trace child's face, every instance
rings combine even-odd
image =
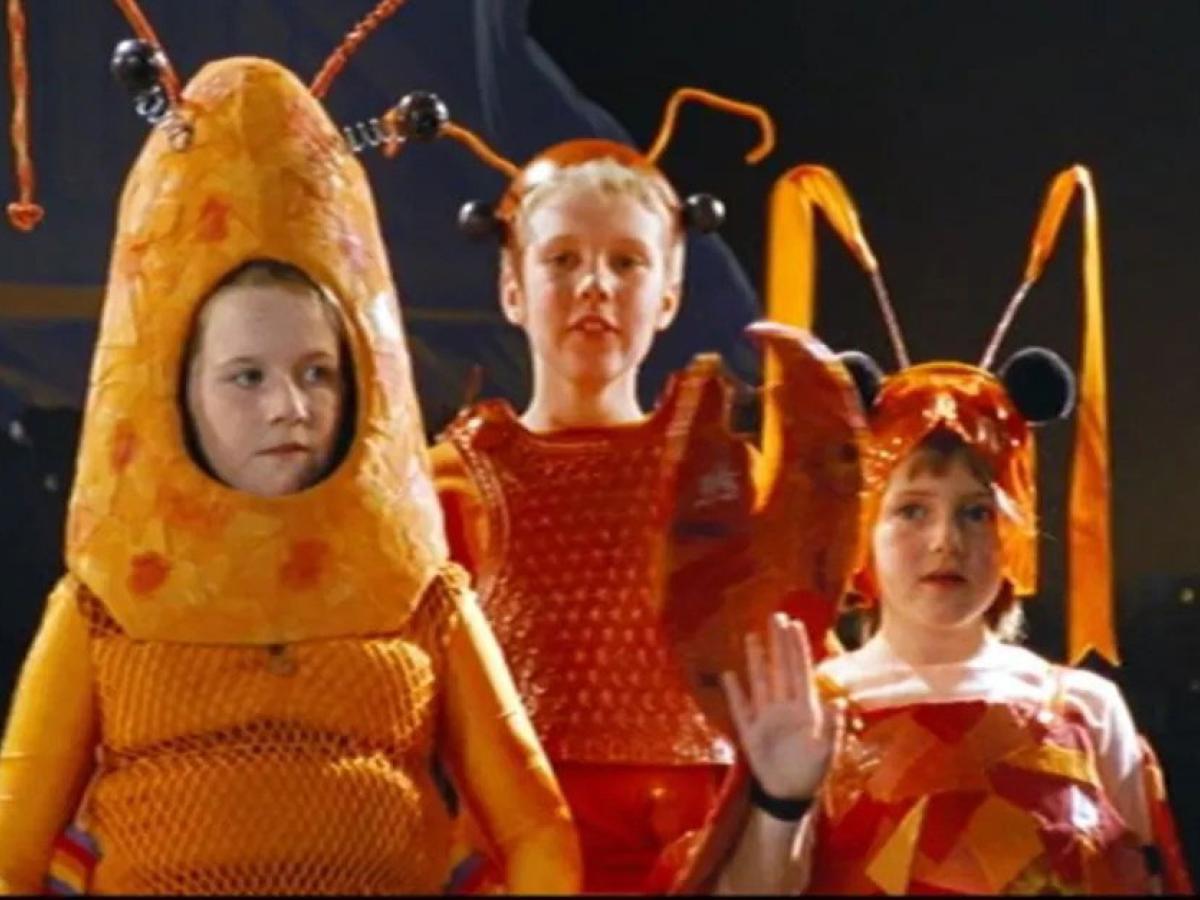
[[[938,473],[927,456],[919,451],[895,469],[884,494],[872,536],[875,572],[881,595],[883,615],[895,625],[937,630],[977,626],[999,593],[1002,578],[996,502],[988,485],[979,480],[961,454],[954,455]]]
[[[232,285],[217,292],[207,302],[197,325],[201,332],[187,374],[186,400],[200,448],[217,478],[235,489],[263,496],[277,496],[302,490],[322,478],[329,465],[341,418],[344,384],[337,333],[321,301],[307,289],[283,283],[267,285]]]
[[[511,260],[519,271],[506,263],[502,279],[502,306],[508,319],[525,330],[533,353],[546,366],[571,383],[599,388],[638,367],[647,353],[656,333],[670,324],[678,308],[680,286],[669,253],[679,239],[665,211],[655,212],[631,195],[606,193],[585,187],[573,187],[547,198],[526,217],[521,235],[522,245]]]

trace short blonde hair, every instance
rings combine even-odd
[[[523,195],[514,212],[504,252],[515,265],[526,238],[525,230],[530,216],[551,198],[572,191],[590,191],[611,197],[626,196],[634,199],[650,212],[662,216],[667,225],[667,263],[672,279],[682,280],[684,249],[684,236],[677,208],[677,201],[651,173],[631,168],[608,156],[557,169],[552,176],[538,183]]]

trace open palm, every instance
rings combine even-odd
[[[759,635],[753,633],[746,636],[748,694],[732,671],[723,673],[723,685],[741,745],[751,769],[763,789],[772,796],[784,799],[806,799],[814,794],[826,770],[833,747],[832,722],[817,697],[811,651],[803,625],[777,613],[768,625],[770,653]]]

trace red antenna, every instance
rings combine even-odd
[[[10,42],[10,71],[13,94],[13,105],[11,121],[11,136],[14,152],[18,199],[8,204],[7,213],[12,225],[21,231],[30,232],[44,217],[44,209],[34,202],[35,174],[29,146],[28,105],[28,75],[26,41],[26,21],[20,0],[8,0],[7,17]]]
[[[318,98],[323,98],[334,80],[367,37],[404,5],[407,0],[381,0],[373,10],[351,29],[340,44],[329,57],[313,80],[310,86],[311,93]]]

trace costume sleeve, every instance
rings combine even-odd
[[[1142,771],[1149,810],[1154,847],[1158,857],[1157,864],[1165,893],[1191,895],[1195,893],[1186,858],[1168,800],[1164,773],[1150,744],[1143,738],[1141,742],[1142,752]]]
[[[1068,675],[1067,687],[1070,700],[1081,708],[1093,737],[1098,774],[1109,798],[1127,826],[1146,844],[1152,843],[1152,830],[1142,765],[1142,743],[1131,714],[1118,687],[1106,678],[1083,670],[1072,670]]]
[[[456,448],[450,443],[444,441],[431,448],[430,459],[435,488],[442,506],[447,540],[449,545],[451,558],[475,577],[487,547],[489,538],[488,515],[471,476]]]
[[[459,622],[450,640],[445,705],[447,737],[447,760],[467,804],[502,863],[509,891],[520,894],[573,893],[580,889],[582,865],[577,837],[566,805],[503,660],[502,654],[471,594],[462,594],[459,600]]]
[[[41,893],[53,845],[75,811],[90,772],[96,733],[96,714],[87,625],[76,603],[78,583],[67,575],[51,593],[41,626],[26,661],[14,697],[0,756],[0,893]]]

